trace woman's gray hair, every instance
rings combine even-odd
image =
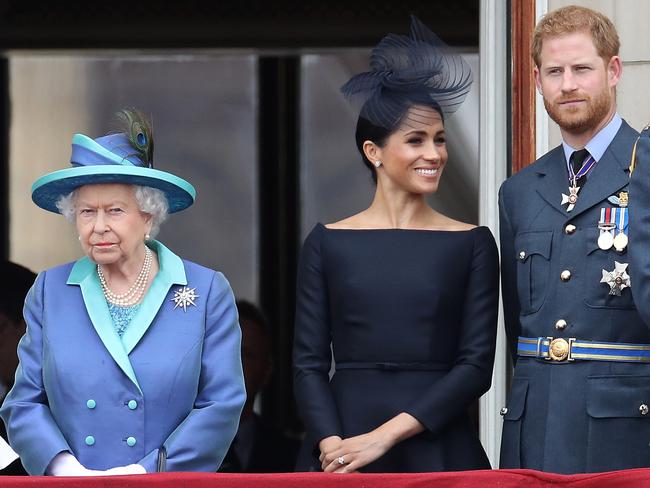
[[[153,238],[158,234],[160,227],[167,217],[168,213],[168,201],[162,191],[148,186],[130,185],[134,191],[134,195],[140,211],[150,215],[152,219],[152,226],[149,237]],[[56,203],[57,209],[68,221],[75,222],[75,206],[76,190],[73,190],[70,194],[60,197]]]

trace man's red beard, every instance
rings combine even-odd
[[[597,97],[592,99],[589,95],[576,93],[570,96],[564,96],[552,103],[544,96],[544,105],[551,119],[557,123],[561,129],[574,133],[582,133],[587,132],[597,127],[603,120],[609,112],[612,106],[613,98],[607,86]],[[560,104],[563,102],[577,99],[583,100],[586,107],[562,108]]]

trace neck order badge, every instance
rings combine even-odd
[[[576,205],[580,188],[577,184],[578,180],[587,175],[594,166],[596,162],[594,158],[590,155],[586,149],[583,149],[572,153],[568,166],[568,172],[570,185],[569,190],[569,195],[562,194],[561,206],[567,204],[567,212],[571,212]],[[578,166],[582,160],[583,162],[576,173],[574,168]]]

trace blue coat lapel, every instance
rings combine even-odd
[[[102,342],[115,361],[131,381],[140,389],[134,370],[128,356],[142,338],[154,320],[173,284],[186,285],[187,281],[183,261],[158,241],[151,241],[149,245],[157,254],[160,268],[137,312],[122,338],[117,335],[108,308],[96,271],[96,266],[89,258],[85,257],[76,262],[72,269],[66,284],[80,286],[84,302],[91,321]]]
[[[183,261],[158,241],[151,241],[150,246],[157,254],[160,268],[137,312],[123,336],[122,341],[127,354],[130,354],[149,328],[168,294],[173,284],[186,285],[187,281]]]
[[[538,174],[544,178],[543,184],[538,187],[537,191],[550,205],[570,219],[586,211],[592,207],[623,188],[629,183],[629,175],[628,171],[629,161],[620,160],[621,155],[629,154],[633,143],[636,139],[636,133],[624,120],[618,133],[590,174],[587,182],[580,190],[575,208],[570,212],[566,212],[567,205],[561,205],[562,193],[568,194],[569,185],[565,159],[562,146],[557,147],[548,153],[537,169]]]
[[[140,389],[136,376],[120,337],[116,333],[100,283],[95,269],[95,265],[87,256],[75,262],[66,284],[80,286],[84,302],[93,326],[105,347],[118,365],[131,381]]]
[[[632,145],[636,139],[636,132],[624,121],[617,134],[603,155],[601,159],[588,177],[588,181],[580,191],[578,200],[574,209],[571,214],[577,215],[589,209],[629,184],[629,160],[625,161],[620,159],[622,155],[630,154]]]
[[[546,155],[544,162],[538,166],[537,172],[544,178],[543,183],[537,187],[537,191],[550,205],[561,213],[567,215],[566,206],[561,205],[562,193],[568,193],[569,186],[565,160],[562,149],[562,146],[558,146]]]

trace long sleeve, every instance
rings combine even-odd
[[[331,334],[326,279],[323,272],[321,248],[322,228],[317,227],[308,236],[303,246],[299,263],[297,282],[297,301],[293,357],[294,361],[294,388],[299,412],[309,431],[317,441],[332,435],[341,435],[341,426],[336,406],[330,389],[328,373],[331,365]]]
[[[220,465],[237,431],[240,416],[245,400],[245,390],[241,362],[241,333],[238,323],[237,312],[231,288],[224,276],[220,273],[215,273],[211,286],[207,303],[205,333],[202,348],[199,386],[193,409],[164,442],[166,453],[166,471],[199,471],[214,472]],[[156,472],[159,449],[155,449],[139,462],[148,472]]]
[[[650,129],[646,128],[641,134],[637,143],[637,164],[632,174],[630,183],[629,224],[629,272],[631,279],[631,289],[637,309],[646,325],[650,327],[650,254],[648,250],[650,243]]]
[[[520,308],[517,287],[517,274],[514,241],[514,236],[508,214],[508,208],[505,202],[504,191],[503,186],[499,193],[499,207],[500,217],[499,221],[500,231],[501,273],[501,281],[503,300],[505,326],[509,349],[513,360],[516,361],[517,344],[520,328],[519,318],[520,312]]]
[[[407,411],[416,418],[432,433],[437,433],[446,427],[453,418],[463,414],[473,401],[490,388],[495,348],[499,290],[499,274],[498,253],[495,241],[488,229],[476,229],[473,258],[470,268],[459,333],[458,346],[454,363],[450,371],[424,391],[421,396]]]
[[[24,313],[27,329],[18,346],[19,365],[17,371],[14,385],[5,399],[0,411],[0,415],[6,424],[9,441],[15,451],[20,455],[22,464],[30,475],[43,475],[50,462],[60,451],[72,451],[52,416],[43,382],[42,368],[43,362],[47,360],[43,355],[44,294],[45,271],[39,275],[26,298]]]

